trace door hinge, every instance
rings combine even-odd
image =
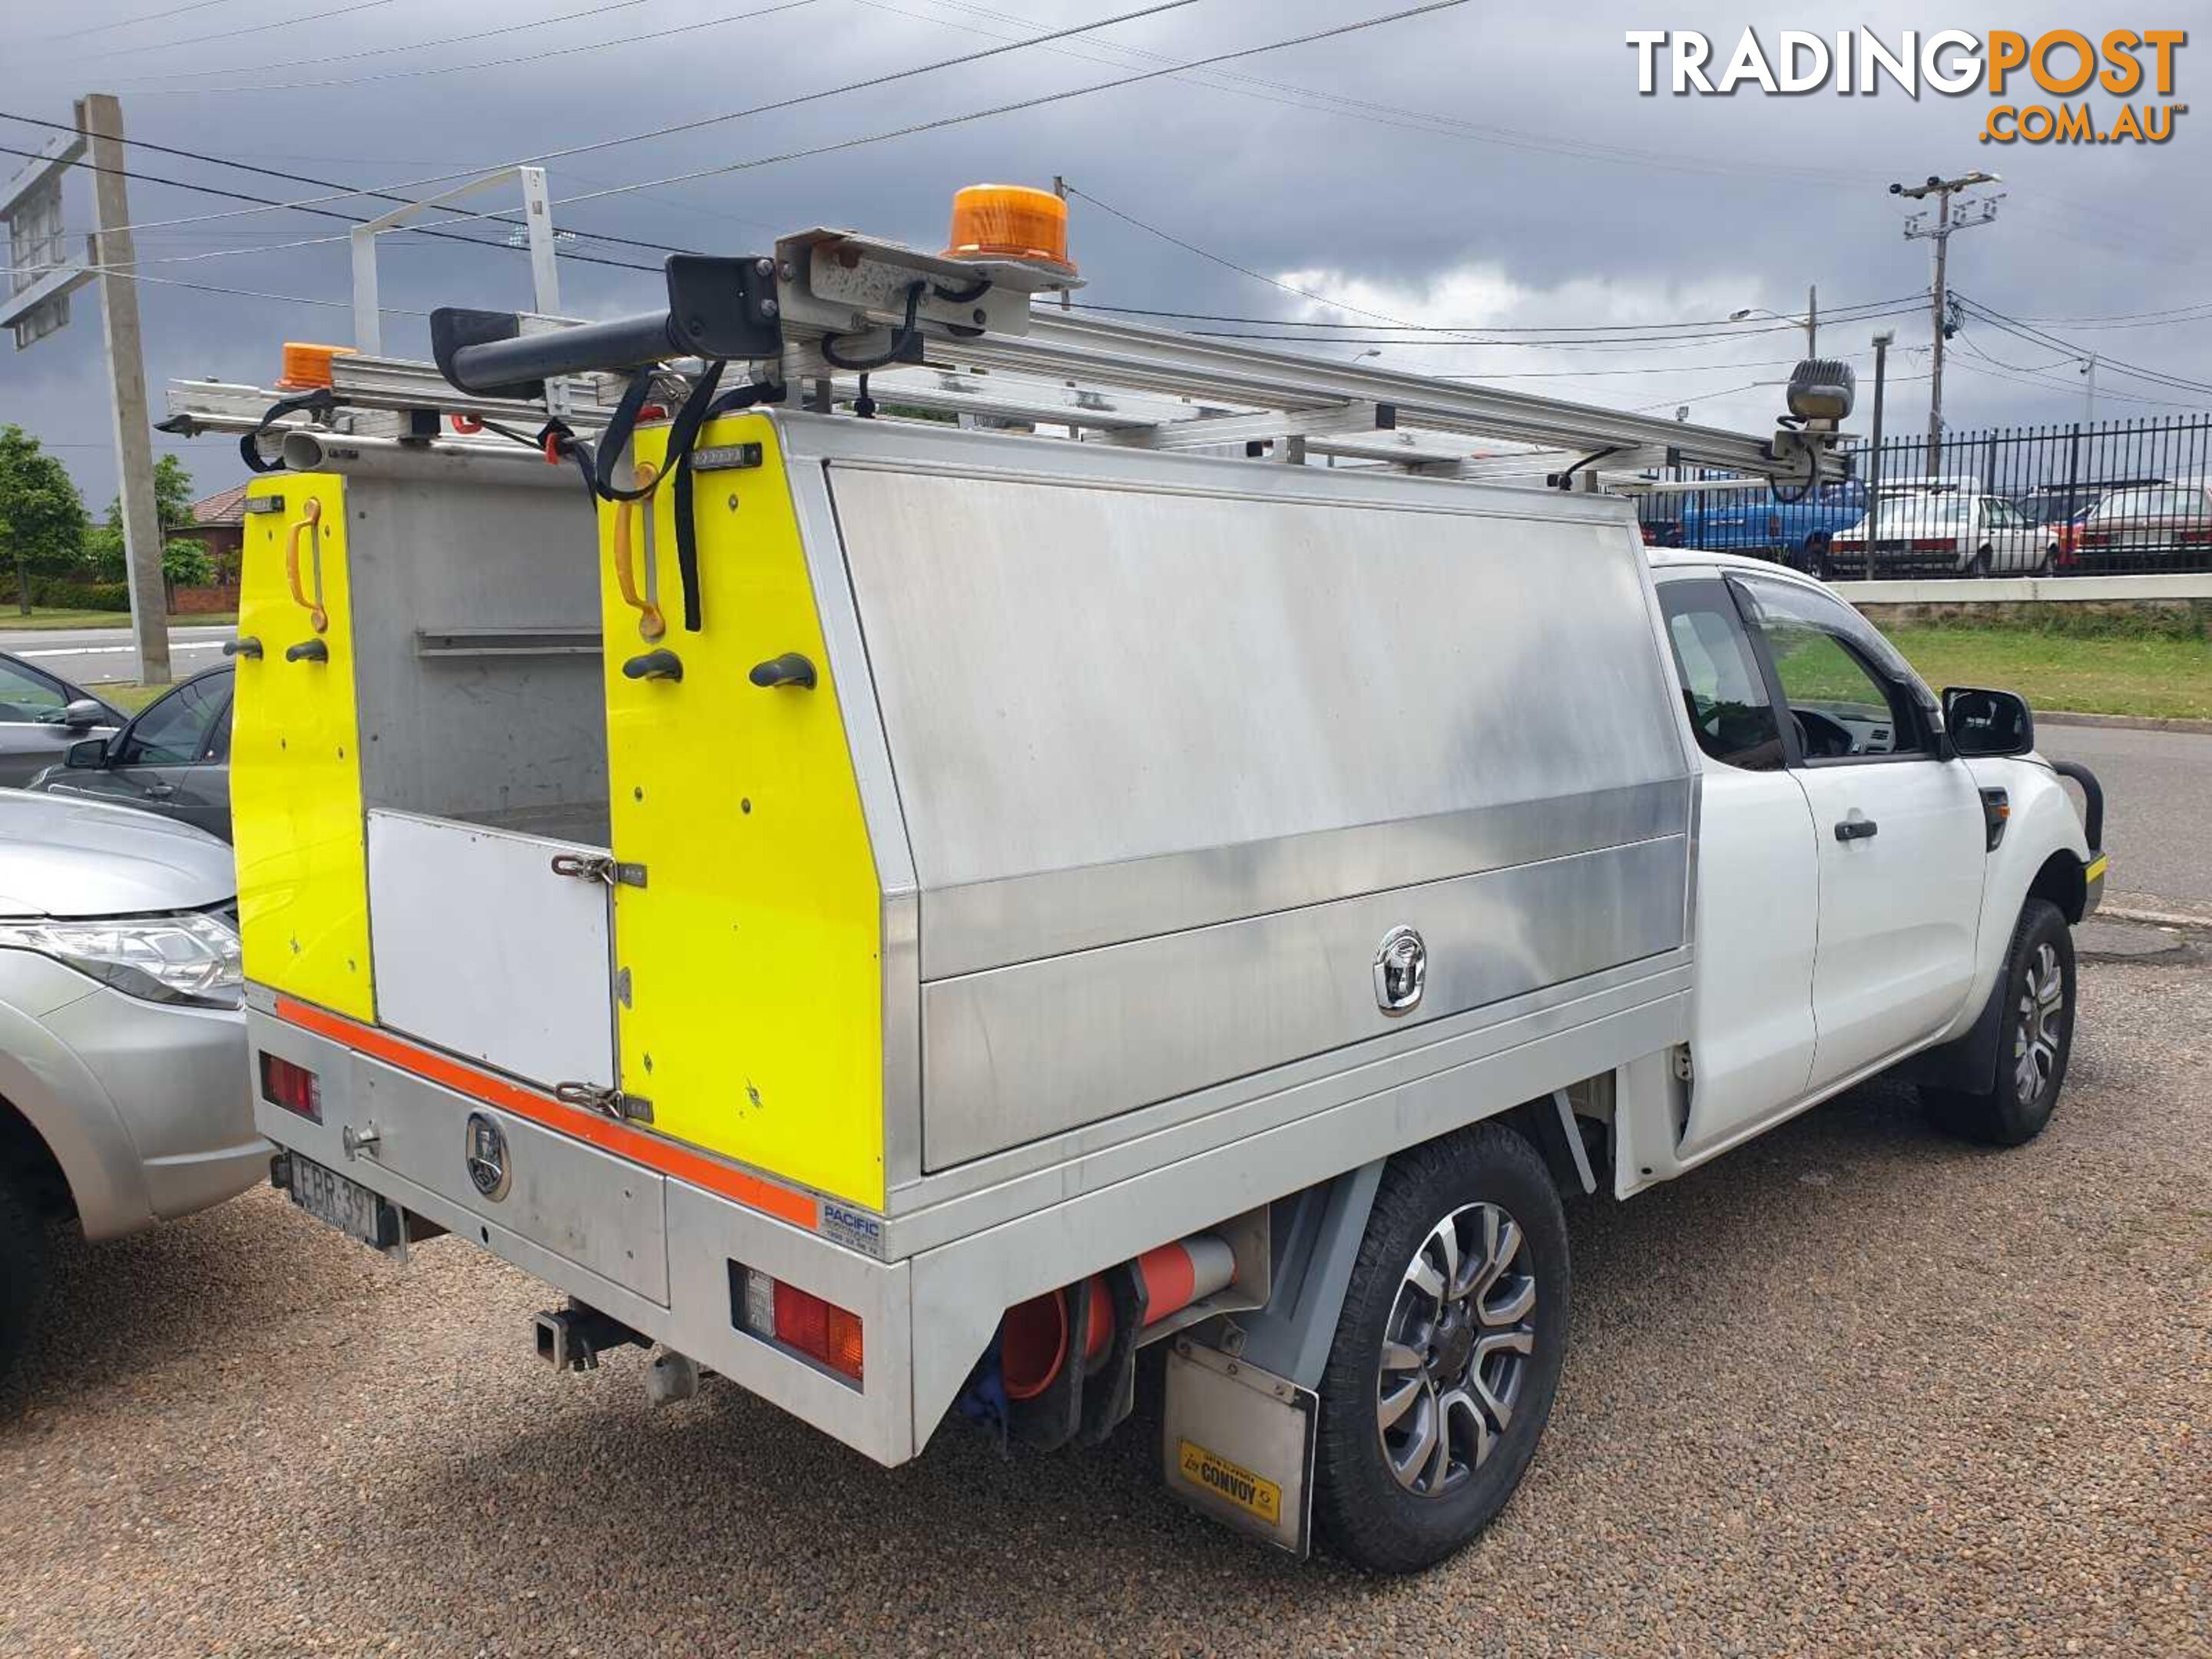
[[[582,1107],[613,1120],[651,1124],[654,1119],[651,1100],[623,1092],[618,1089],[579,1082],[562,1082],[554,1087],[555,1097],[565,1103]]]
[[[549,863],[552,872],[559,876],[609,885],[623,884],[643,889],[647,884],[647,866],[641,863],[618,861],[610,855],[592,854],[563,854],[554,855]]]

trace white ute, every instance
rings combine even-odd
[[[1162,1470],[1188,1502],[1278,1547],[1410,1571],[1459,1548],[1498,1513],[1533,1458],[1565,1361],[1571,1285],[1563,1194],[1633,1194],[1902,1062],[1956,1131],[2004,1145],[2040,1132],[2063,1086],[2075,1009],[2070,933],[2102,890],[2095,781],[2085,825],[2009,693],[1929,690],[1832,589],[1770,565],[1642,548],[1630,503],[1596,487],[1678,459],[1808,487],[1836,472],[1849,370],[1804,364],[1777,429],[1748,435],[1075,316],[1030,303],[1072,281],[1055,198],[988,191],[1026,230],[1012,248],[957,228],[948,256],[819,229],[744,259],[672,259],[667,312],[593,325],[470,311],[433,319],[439,367],[325,353],[319,393],[180,382],[175,425],[244,433],[252,458],[232,767],[258,1122],[295,1202],[393,1255],[442,1231],[500,1254],[566,1293],[534,1326],[541,1356],[577,1370],[621,1344],[655,1345],[653,1398],[678,1401],[713,1372],[890,1466],[915,1457],[954,1411],[1031,1449],[1096,1443],[1129,1417],[1140,1357],[1162,1358]]]

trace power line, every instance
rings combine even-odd
[[[842,151],[1043,106],[1158,79],[1176,72],[1344,36],[1467,4],[1470,0],[1427,0],[1426,3],[1299,35],[1214,54],[1179,64],[908,125],[861,137],[738,162],[723,164],[637,183],[599,190],[562,198],[556,205],[568,205]],[[1037,37],[1024,46],[1056,37]],[[588,146],[556,155],[580,153]],[[1188,0],[1169,0],[1170,6]]]
[[[337,181],[142,139],[125,139],[131,147],[290,182],[309,184],[343,192],[329,199],[366,198],[409,204],[414,198],[380,190],[352,188]],[[567,233],[585,240],[660,252],[696,251],[623,236],[570,230]],[[148,182],[168,183],[179,188],[234,196],[237,199],[270,204],[278,199],[239,192],[224,192],[193,184],[156,179],[132,172],[125,176],[147,177]],[[459,210],[458,218],[496,223],[509,228],[526,228],[525,220],[510,215]],[[76,130],[69,124],[0,110],[0,118],[60,131],[73,132]],[[787,0],[787,3],[770,9],[787,9],[791,5],[814,3],[816,0]],[[357,223],[363,222],[343,214],[325,213],[320,215]],[[317,211],[302,206],[302,212]]]
[[[163,10],[58,33],[32,38],[26,45],[41,45],[76,39],[118,28],[140,27],[145,24],[225,4],[234,3],[234,0],[192,0],[192,3]]]
[[[290,27],[321,21],[395,3],[395,0],[354,0],[353,3],[325,10],[199,36],[101,50],[87,54],[91,61],[156,51],[167,51],[189,46],[221,41]]]
[[[788,108],[1000,56],[1010,52],[1167,12],[1195,3],[1199,0],[1157,0],[1147,6],[1030,37],[1028,40],[946,58],[803,95],[620,137],[599,141],[520,158],[540,164]],[[406,191],[472,178],[504,163],[494,162],[385,185],[386,191]],[[131,230],[160,228],[244,216],[254,210],[132,224]],[[371,192],[349,190],[332,196],[307,198],[276,204],[289,209],[303,209]],[[655,187],[656,184],[623,187],[633,191]]]
[[[1997,311],[1988,306],[1960,294],[1957,300],[1961,308],[2000,329],[2079,360],[2094,356],[2100,368],[2108,368],[2126,377],[2187,392],[2212,395],[2212,385],[2145,368],[2089,349]]]
[[[111,168],[84,160],[73,164],[95,173],[112,173],[139,181],[231,199],[274,204],[273,198],[144,173],[134,168]],[[280,247],[309,246],[338,238],[315,238],[279,246],[219,250],[202,254],[179,255],[135,262],[140,264],[195,262],[215,258],[278,251]],[[508,244],[424,227],[412,229],[410,234],[484,248],[511,251]],[[657,274],[659,267],[573,252],[568,258],[583,263]],[[302,208],[298,210],[353,225],[367,222],[331,210]],[[0,153],[33,160],[42,159],[38,153],[0,144]],[[109,267],[86,268],[105,270]]]
[[[218,68],[155,72],[144,80],[206,79],[242,76],[258,76],[283,70],[315,67],[439,48],[523,32],[534,32],[569,21],[638,8],[648,0],[610,0],[609,3],[596,4],[578,10],[435,40],[363,49],[355,52],[250,65],[227,64]],[[204,89],[143,88],[143,82],[133,82],[149,92],[184,92]],[[222,3],[224,0],[206,0],[210,3]]]
[[[600,52],[658,41],[817,3],[816,0],[787,0],[761,10],[720,15],[606,41],[592,41],[513,57],[462,64],[434,64],[356,76],[283,82],[252,82],[206,88],[137,88],[134,95],[225,95],[251,92],[332,88],[491,69],[504,70],[522,65],[587,52]],[[625,4],[641,3],[641,0],[623,0]]]

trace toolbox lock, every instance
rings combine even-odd
[[[817,683],[817,672],[810,659],[799,653],[787,653],[774,659],[757,664],[750,672],[749,679],[753,685],[765,689],[793,686],[803,690],[812,690]]]

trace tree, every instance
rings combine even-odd
[[[167,532],[191,526],[193,479],[177,456],[159,457],[155,471],[155,495],[158,521],[165,535],[162,558],[163,574],[171,586],[191,585],[211,579],[212,565],[196,540],[167,538]],[[112,501],[104,524],[90,531],[84,539],[84,559],[93,580],[109,582],[127,580],[125,545],[119,497]]]
[[[24,615],[30,611],[30,575],[65,574],[82,556],[88,521],[81,497],[67,471],[57,459],[44,453],[38,439],[26,434],[19,425],[0,426],[0,554],[11,562],[16,576],[18,607]]]

